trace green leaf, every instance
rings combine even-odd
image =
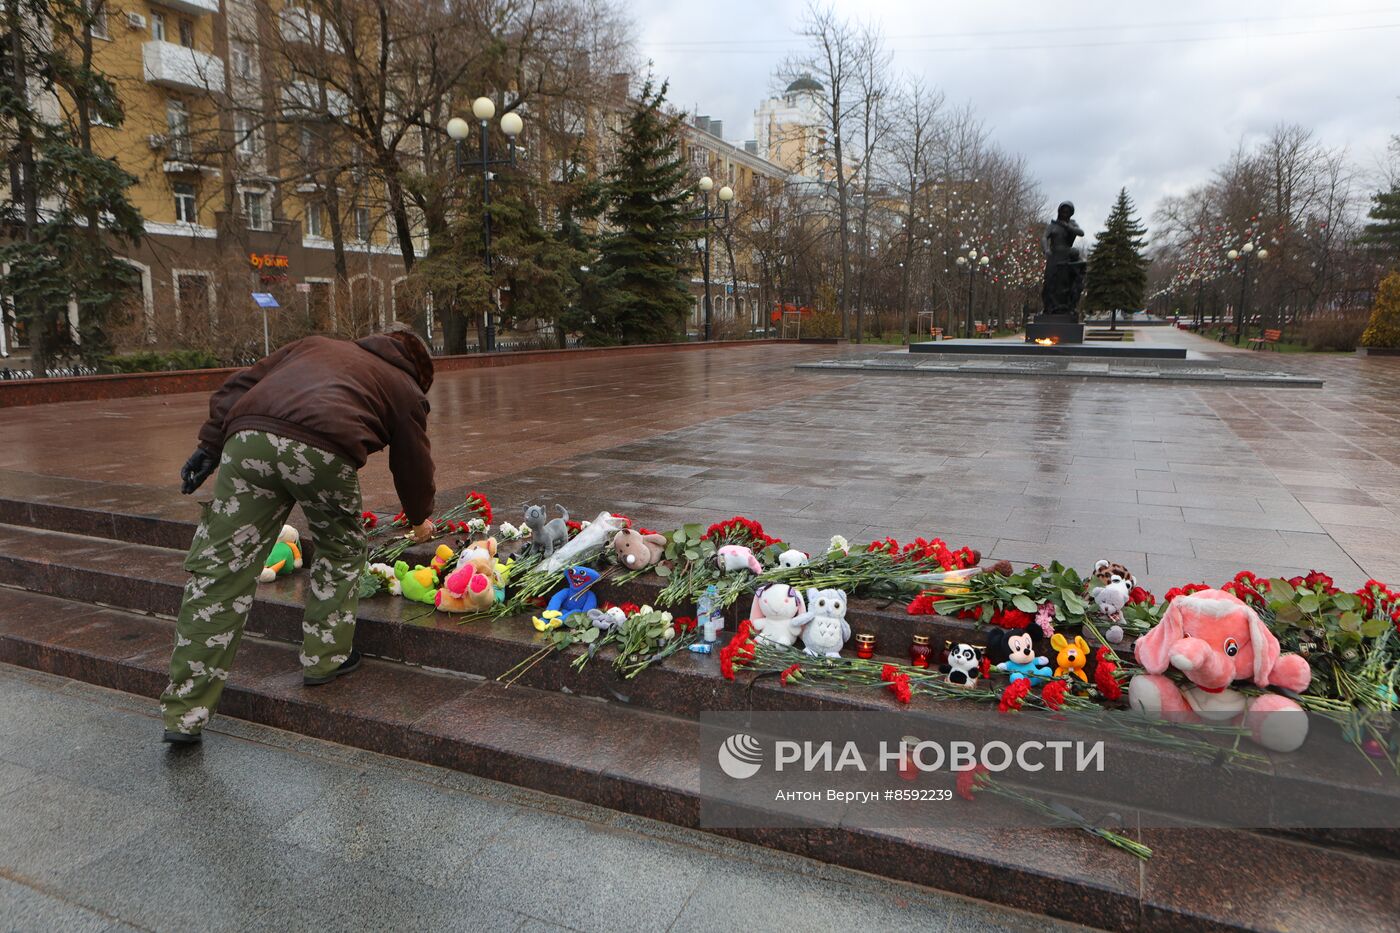
[[[657,565],[654,569],[657,576],[664,578],[669,578],[672,572],[671,567],[663,563]]]
[[[1339,593],[1332,597],[1333,603],[1339,610],[1357,610],[1361,608],[1361,601],[1356,595],[1347,593]]]
[[[591,644],[597,640],[601,631],[595,627],[590,627],[579,633],[578,639],[585,644]]]
[[[1027,596],[1022,594],[1016,594],[1012,600],[1015,607],[1021,611],[1030,614],[1035,614],[1039,608],[1034,601]]]
[[[1387,620],[1383,618],[1373,618],[1366,621],[1360,625],[1360,634],[1366,638],[1376,638],[1386,631],[1391,623]]]
[[[1062,587],[1060,592],[1065,604],[1066,610],[1071,613],[1078,615],[1084,614],[1087,609],[1087,605],[1079,595],[1067,587]]]
[[[1282,600],[1291,601],[1295,598],[1296,591],[1286,579],[1280,578],[1276,578],[1269,581],[1270,586],[1269,592],[1272,597]]]
[[[700,551],[695,549],[687,549],[685,552],[686,559],[690,561],[698,561],[701,556]]]
[[[1296,604],[1298,609],[1304,613],[1309,614],[1316,613],[1321,603],[1316,595],[1306,595],[1298,599]]]
[[[1356,632],[1360,630],[1361,626],[1361,618],[1359,614],[1355,612],[1346,612],[1341,615],[1338,620],[1338,624],[1341,629],[1346,632]]]
[[[703,530],[700,524],[696,523],[688,523],[682,527],[686,534],[688,540],[697,542],[703,537]]]
[[[1272,607],[1277,621],[1291,625],[1295,625],[1303,619],[1303,614],[1293,602],[1281,602]]]
[[[683,528],[675,531],[672,536],[672,541],[679,545],[683,545],[687,543],[687,535],[685,529]]]

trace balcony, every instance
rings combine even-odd
[[[302,43],[334,53],[338,53],[342,51],[339,39],[332,28],[326,24],[321,16],[303,7],[286,7],[279,14],[280,31],[283,41],[290,43]]]
[[[284,83],[282,90],[282,112],[288,119],[312,122],[343,117],[350,111],[347,95],[335,89],[325,88],[323,97],[322,89],[310,82],[295,80]]]
[[[152,0],[156,5],[172,9],[185,14],[193,16],[210,15],[218,13],[220,5],[219,0]]]
[[[223,94],[225,87],[223,62],[218,57],[171,42],[152,40],[143,44],[143,72],[145,80],[152,84],[180,91],[204,93]]]

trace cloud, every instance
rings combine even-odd
[[[937,5],[919,0],[837,0],[838,11],[880,27],[900,72],[917,74],[945,91],[951,103],[971,101],[1001,147],[1025,156],[1049,203],[1072,198],[1086,230],[1097,231],[1119,187],[1127,186],[1147,219],[1163,197],[1205,181],[1241,142],[1254,144],[1280,122],[1312,127],[1325,145],[1347,148],[1357,169],[1371,170],[1383,156],[1389,137],[1400,130],[1400,105],[1392,62],[1400,37],[1400,4],[1365,0],[1240,2],[1226,6],[1203,0],[1180,0],[1169,5],[1128,4],[1089,0],[1068,6],[1016,1]],[[670,82],[673,103],[724,120],[726,137],[736,141],[751,137],[753,109],[774,90],[773,72],[788,51],[802,47],[794,32],[805,3],[714,0],[704,6],[637,0],[630,9],[638,24],[640,50]]]

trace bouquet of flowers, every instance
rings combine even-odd
[[[698,524],[688,524],[668,534],[665,556],[654,571],[668,582],[658,597],[659,604],[665,606],[693,605],[710,585],[717,586],[720,607],[731,604],[745,591],[755,587],[755,576],[746,572],[724,573],[717,564],[716,556],[720,548],[732,545],[749,548],[761,563],[775,563],[779,554],[788,548],[782,541],[767,534],[758,522],[739,516],[714,524],[702,533]]]

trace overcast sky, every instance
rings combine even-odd
[[[919,74],[944,91],[950,102],[972,102],[1002,148],[1023,154],[1050,202],[1073,199],[1086,232],[1096,233],[1118,188],[1126,185],[1147,220],[1160,199],[1204,181],[1240,141],[1254,142],[1281,121],[1314,128],[1322,142],[1347,148],[1356,167],[1371,171],[1383,160],[1388,138],[1400,129],[1400,3],[1381,0],[1279,0],[1273,2],[1180,0],[1169,3],[1011,0],[951,3],[910,0],[835,0],[837,11],[880,27],[897,72]],[[738,142],[752,137],[752,110],[775,89],[774,69],[801,41],[795,34],[805,0],[630,0],[642,58],[671,80],[671,99],[678,107],[723,119],[726,139]]]

